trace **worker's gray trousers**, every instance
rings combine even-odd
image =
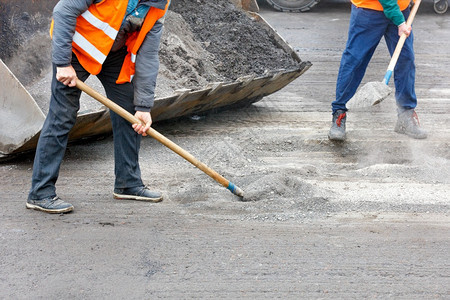
[[[69,87],[56,80],[56,66],[53,66],[53,78],[51,86],[52,94],[48,113],[41,132],[34,160],[31,189],[28,198],[36,200],[57,196],[55,185],[59,174],[60,166],[64,156],[67,145],[69,132],[75,123],[80,104],[81,91],[75,87]],[[115,188],[129,188],[143,185],[138,159],[141,137],[132,128],[130,123],[115,113],[110,111],[113,131],[115,163]],[[132,83],[120,84],[116,83],[126,53],[123,49],[109,54],[103,65],[102,71],[97,76],[105,88],[107,97],[131,113],[135,113],[133,102],[133,87]],[[79,63],[75,55],[73,55],[72,65],[76,71],[79,79],[85,81],[90,75]]]

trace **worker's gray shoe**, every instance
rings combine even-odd
[[[162,194],[158,192],[152,191],[149,190],[147,186],[141,186],[139,187],[120,189],[115,189],[113,194],[115,199],[126,200],[134,200],[154,202],[158,202],[162,201]]]
[[[332,125],[330,129],[328,134],[328,138],[331,140],[340,141],[344,141],[346,137],[346,111],[342,110],[337,110],[333,115],[332,121]]]
[[[26,204],[26,208],[31,209],[33,209],[43,211],[49,213],[66,213],[71,212],[74,208],[72,204],[65,202],[62,200],[57,196],[56,196],[52,198],[51,197],[40,200],[34,200],[28,199]]]
[[[414,109],[399,110],[398,119],[394,131],[401,134],[405,134],[413,138],[418,139],[423,139],[427,138],[427,132],[421,128],[417,114]]]

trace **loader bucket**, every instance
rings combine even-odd
[[[33,98],[12,73],[4,63],[0,59],[0,108],[0,157],[11,153],[31,140],[36,139],[44,121],[45,117]]]
[[[283,56],[282,62],[290,61],[284,66],[249,72],[230,78],[222,74],[210,75],[214,68],[222,63],[209,63],[204,57],[221,57],[221,55],[209,55],[209,49],[203,50],[205,55],[195,60],[198,48],[193,50],[182,42],[193,43],[199,48],[210,43],[206,41],[195,42],[194,35],[187,37],[184,30],[192,27],[186,23],[176,23],[185,17],[181,13],[189,13],[193,7],[184,7],[192,5],[201,10],[197,1],[173,1],[166,19],[160,54],[161,65],[158,80],[155,102],[152,111],[152,118],[154,122],[185,116],[203,113],[213,110],[251,104],[281,89],[307,71],[312,64],[307,61],[302,61],[288,43],[257,13],[258,7],[256,0],[232,0],[235,6],[225,6],[232,11],[227,16],[245,18],[244,22],[240,19],[236,27],[246,25],[261,35],[257,41],[267,40],[267,48],[274,47],[277,55]],[[40,131],[43,125],[50,98],[51,67],[50,50],[51,41],[48,33],[52,10],[58,0],[36,0],[30,1],[0,0],[0,57],[3,61],[0,65],[0,102],[2,106],[0,114],[0,158],[7,159],[35,149]],[[80,101],[81,107],[75,124],[69,136],[69,141],[75,141],[86,138],[111,133],[109,110],[94,100],[83,94]],[[199,84],[193,87],[179,82],[173,82],[173,78],[183,80],[197,72],[199,76],[190,81]],[[92,76],[85,82],[104,95],[103,89],[96,77]],[[209,9],[217,3],[230,0],[216,0],[201,5],[209,5]],[[234,25],[227,19],[223,28],[233,30]],[[257,57],[248,60],[251,67],[257,66]],[[267,61],[274,62],[278,61],[278,56],[273,59],[265,59],[260,65],[265,66]],[[195,21],[198,16],[209,15],[197,12],[194,18],[185,18],[201,24]],[[186,64],[181,67],[173,67],[174,60]],[[205,22],[207,31],[216,27]],[[232,44],[237,36],[232,36],[226,44]],[[245,40],[245,44],[252,47],[251,41]],[[242,48],[242,44],[236,44],[238,49]],[[217,12],[222,13],[223,5]],[[202,71],[209,75],[203,77]],[[184,70],[184,74],[175,73]]]

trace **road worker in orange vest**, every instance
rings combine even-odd
[[[141,138],[152,124],[150,112],[153,105],[156,82],[159,66],[159,49],[164,17],[170,4],[170,0],[130,0],[126,1],[108,0],[60,0],[55,7],[51,26],[53,75],[49,111],[43,126],[36,151],[33,168],[32,181],[26,207],[50,213],[65,213],[74,210],[73,205],[57,197],[55,186],[68,141],[68,135],[76,120],[81,92],[76,86],[76,79],[84,81],[91,75],[96,75],[104,87],[107,97],[137,117],[143,124],[130,124],[114,112],[110,112],[113,132],[115,163],[115,179],[113,196],[117,199],[139,200],[157,202],[162,200],[161,193],[152,191],[143,183],[138,160]]]
[[[415,69],[412,28],[405,23],[410,13],[410,0],[352,0],[351,14],[347,44],[342,56],[336,86],[336,97],[332,104],[332,125],[328,134],[329,140],[342,141],[346,139],[346,122],[347,112],[346,103],[352,98],[361,82],[372,56],[380,41],[384,37],[389,51],[392,56],[400,36],[404,33],[408,36],[404,44],[394,71],[395,94],[398,118],[394,131],[401,134],[405,134],[413,138],[420,139],[426,138],[427,134],[420,126],[415,109],[417,105],[417,98],[415,92]]]

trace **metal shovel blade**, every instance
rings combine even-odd
[[[348,101],[347,106],[348,109],[366,108],[375,105],[379,103],[385,99],[391,94],[392,90],[390,87],[383,82],[369,82],[359,89],[355,95]]]

